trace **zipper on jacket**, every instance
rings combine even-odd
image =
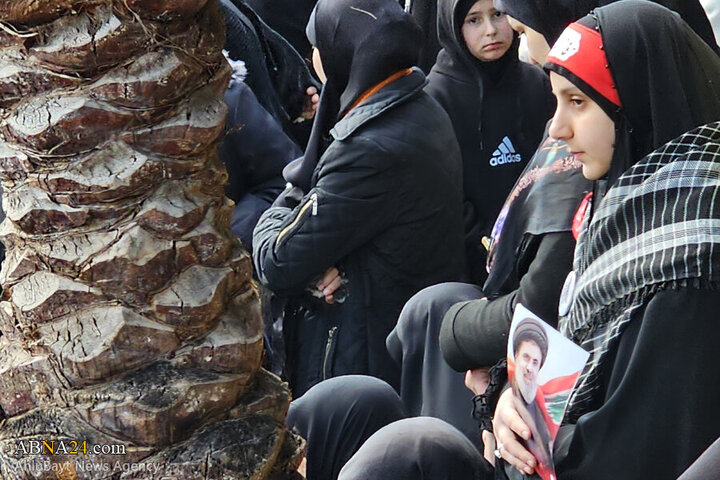
[[[330,329],[328,333],[328,337],[325,349],[325,354],[323,359],[322,372],[322,379],[325,380],[328,378],[328,371],[327,373],[328,362],[332,349],[334,337],[338,328],[339,327],[335,326]]]
[[[303,219],[309,210],[312,216],[316,216],[318,211],[318,197],[317,193],[313,193],[305,204],[301,208],[294,221],[282,230],[279,234],[275,243],[276,248],[281,242]]]

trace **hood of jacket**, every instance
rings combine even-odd
[[[362,94],[398,71],[416,66],[422,45],[422,30],[395,0],[320,0],[311,14],[307,28],[308,40],[318,49],[327,80],[322,90],[320,101],[304,156],[289,165],[283,173],[287,181],[305,191],[309,189],[312,172],[328,144],[326,140],[328,133]]]
[[[477,0],[439,0],[437,26],[439,39],[442,49],[433,70],[463,81],[472,83],[490,80],[494,82],[500,81],[506,72],[519,62],[518,55],[519,40],[516,35],[509,49],[503,57],[497,60],[490,62],[481,61],[472,55],[466,45],[461,30],[467,13]]]

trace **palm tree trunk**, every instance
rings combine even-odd
[[[224,197],[225,171],[214,148],[224,126],[226,108],[221,99],[231,72],[221,52],[224,41],[223,24],[216,0],[0,0],[0,175],[6,219],[0,226],[0,236],[8,251],[0,276],[3,287],[0,310],[0,473],[1,479],[242,479],[289,478],[298,460],[298,442],[281,426],[290,395],[277,378],[261,370],[262,322],[250,259],[229,230],[232,203]]]

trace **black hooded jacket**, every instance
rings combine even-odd
[[[503,238],[496,246],[491,274],[483,289],[490,301],[469,301],[456,304],[448,312],[443,323],[440,340],[445,359],[455,370],[462,371],[492,364],[505,355],[504,339],[507,334],[516,304],[521,303],[553,325],[557,325],[557,307],[563,282],[571,267],[571,253],[575,242],[569,232],[573,213],[580,203],[580,198],[593,187],[591,182],[583,179],[579,171],[568,171],[549,175],[529,189],[529,195],[504,208],[493,232],[493,239],[498,236],[498,225]],[[553,41],[567,25],[599,5],[598,0],[496,0],[495,5]],[[642,140],[630,152],[628,148],[618,148],[617,153],[625,152],[621,161],[615,162],[611,176],[615,178],[628,168],[628,155],[636,160],[663,142],[653,142],[653,138],[668,140],[679,131],[675,128],[672,133],[662,131],[670,122],[660,121],[655,124],[655,132],[645,131],[654,124],[646,119],[637,118],[633,129]],[[548,141],[541,146],[525,174],[532,178],[535,167],[543,167],[548,156],[558,158],[569,154],[563,142]],[[673,4],[682,11],[696,31],[702,32],[707,21],[696,0],[680,3],[665,0],[656,3]],[[656,115],[675,111],[678,118],[687,116],[683,107],[688,101],[683,95],[668,94],[655,106]],[[640,99],[648,92],[649,79],[637,71],[629,69],[622,73],[637,83],[635,98]],[[662,88],[664,92],[683,91],[677,79],[667,78],[667,84]],[[673,46],[657,47],[655,62],[667,55],[662,53]],[[523,175],[515,188],[522,191],[528,183]],[[633,53],[628,62],[644,62],[646,57],[635,57]],[[692,59],[685,71],[690,71],[697,62]],[[619,134],[626,145],[628,135],[626,131]],[[596,189],[597,201],[603,189]],[[695,92],[701,89],[697,87],[686,91]],[[685,122],[688,128],[695,123]],[[659,80],[667,76],[659,74]]]
[[[332,141],[327,148],[317,148],[318,158],[309,181],[309,190],[295,209],[276,206],[264,213],[254,232],[254,260],[260,280],[272,290],[291,296],[291,312],[285,319],[291,385],[296,397],[322,378],[352,373],[368,373],[397,385],[398,370],[385,349],[385,340],[407,299],[424,286],[460,278],[464,262],[462,244],[461,158],[448,115],[423,89],[427,80],[419,69],[407,69],[417,58],[419,29],[394,0],[320,0],[315,13],[315,36],[327,77],[314,132],[329,132]],[[328,305],[313,286],[320,276],[334,265],[344,273],[343,301]],[[400,71],[399,77],[353,107],[365,91]]]
[[[288,41],[267,25],[244,0],[220,0],[220,6],[225,16],[226,32],[225,49],[231,59],[243,61],[248,69],[245,82],[251,89],[264,109],[273,116],[283,129],[298,145],[305,145],[308,139],[310,122],[294,122],[302,114],[307,100],[306,89],[312,85],[319,89],[320,85],[311,74],[305,61],[288,42]]]
[[[487,276],[485,269],[485,249],[481,243],[482,237],[490,234],[493,224],[508,194],[540,143],[547,120],[552,116],[555,104],[547,76],[541,69],[519,61],[517,54],[517,38],[503,58],[493,62],[484,62],[474,57],[466,47],[460,31],[465,15],[474,2],[467,0],[441,0],[438,5],[438,30],[442,49],[428,77],[429,83],[425,90],[441,103],[450,116],[463,156],[463,186],[465,209],[466,252],[471,280],[481,285]]]
[[[305,26],[317,0],[245,0],[269,26],[281,35],[305,58],[309,58],[311,47],[305,35]],[[237,4],[243,0],[231,0]]]

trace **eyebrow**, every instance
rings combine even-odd
[[[473,15],[478,15],[483,13],[483,11],[481,10],[472,10],[472,9],[467,13],[465,18],[469,17]],[[488,13],[492,13],[498,11],[494,8],[491,8],[488,12]]]
[[[574,86],[570,87],[567,87],[563,88],[558,91],[552,89],[552,93],[557,96],[557,95],[570,94],[575,94],[579,93],[580,94],[585,95],[578,87]]]

